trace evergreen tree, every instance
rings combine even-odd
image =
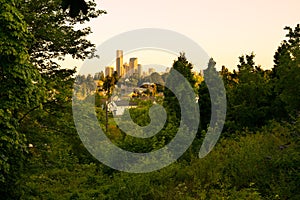
[[[190,84],[193,89],[196,90],[196,86],[195,85],[196,81],[192,72],[193,65],[192,64],[188,62],[187,58],[185,57],[185,53],[180,53],[180,55],[176,61],[174,61],[173,66],[170,71],[170,75],[172,72],[172,70],[176,70],[178,72],[183,75],[183,76]],[[170,113],[171,114],[175,115],[178,120],[180,120],[181,116],[180,106],[178,101],[175,95],[171,90],[166,87],[165,86],[164,95],[164,106],[167,107],[167,108]],[[168,77],[166,81],[167,84],[176,86],[177,88],[181,87],[181,83],[177,82],[175,77]],[[184,90],[187,88],[181,88],[181,92],[178,92],[184,94]]]
[[[283,104],[286,111],[292,117],[298,116],[300,109],[300,95],[299,97],[300,89],[300,84],[299,86],[300,78],[300,25],[298,24],[294,29],[287,27],[284,29],[288,31],[286,36],[288,39],[283,41],[277,50],[274,56],[274,61],[275,65],[273,69],[273,75],[275,79],[275,90],[277,94],[276,102],[282,102],[280,106]]]
[[[238,71],[236,71],[232,74],[230,79],[227,74],[223,74],[223,79],[226,78],[228,86],[227,85],[228,105],[227,124],[229,129],[234,130],[244,128],[256,129],[264,125],[272,118],[271,107],[272,96],[271,89],[270,74],[268,71],[264,71],[260,66],[256,66],[254,60],[255,55],[252,52],[252,54],[239,57]],[[233,80],[235,81],[229,81],[228,79]]]

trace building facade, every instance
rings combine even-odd
[[[138,64],[138,73],[137,71],[138,75],[139,78],[142,77],[142,65],[140,64]]]
[[[112,66],[108,66],[106,67],[105,68],[105,76],[110,76],[111,77],[113,75],[114,71],[114,67]]]
[[[136,58],[130,58],[129,64],[129,68],[130,72],[129,72],[131,76],[133,73],[137,73],[138,71],[138,59]]]
[[[121,50],[117,50],[116,53],[116,70],[119,76],[123,76],[124,74],[123,59],[123,51]]]

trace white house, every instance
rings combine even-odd
[[[121,101],[113,101],[108,104],[108,108],[110,112],[111,111],[115,116],[119,116],[124,114],[125,109],[128,109],[137,107],[137,104],[133,102],[129,102],[124,100],[119,100]]]

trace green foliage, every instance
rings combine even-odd
[[[109,130],[108,136],[110,136],[115,144],[123,149],[134,152],[150,152],[159,149],[163,147],[172,140],[178,130],[174,123],[174,118],[172,121],[172,115],[170,118],[171,120],[167,122],[161,130],[154,136],[146,139],[133,137],[120,130],[117,132],[118,127],[115,124],[111,123],[111,127]],[[133,122],[141,126],[147,126],[151,122],[149,112],[150,107],[154,106],[152,100],[143,100],[135,99],[134,102],[138,103],[138,107],[129,109],[130,116]],[[120,123],[124,126],[129,123],[124,117]],[[160,116],[152,116],[154,120],[160,119]]]
[[[220,75],[217,71],[215,67],[216,62],[211,58],[208,63],[208,68],[204,72],[204,77],[205,81],[202,81],[199,85],[198,90],[198,94],[199,98],[198,102],[200,110],[200,124],[198,132],[198,137],[203,131],[207,131],[208,127],[212,129],[219,129],[218,124],[223,124],[222,117],[226,115],[226,114],[222,112],[226,112],[226,96],[224,87]],[[211,121],[211,118],[215,119]]]
[[[86,22],[93,18],[95,18],[106,12],[102,10],[96,10],[95,8],[96,4],[92,1],[88,2],[89,8],[87,15],[81,17],[71,18],[62,10],[60,4],[62,0],[55,0],[47,2],[38,0],[22,0],[22,6],[20,9],[28,26],[30,31],[34,37],[31,43],[29,51],[31,55],[31,59],[43,69],[49,67],[49,61],[55,58],[60,59],[64,59],[64,56],[70,55],[74,58],[83,59],[94,56],[95,49],[95,45],[90,42],[85,37],[91,33],[91,28],[86,28],[75,30],[74,25],[80,23]]]
[[[0,9],[1,10],[0,17],[0,86],[0,137],[0,181],[1,185],[0,190],[0,195],[4,198],[11,198],[12,195],[19,195],[14,192],[16,179],[22,167],[26,151],[26,138],[24,134],[21,130],[19,121],[22,117],[31,107],[38,106],[44,101],[44,83],[38,71],[29,61],[28,46],[31,36],[27,29],[27,25],[24,21],[23,16],[17,8],[19,1],[9,1],[1,0]]]
[[[173,123],[177,123],[176,127],[178,127],[181,116],[181,112],[179,103],[177,98],[173,92],[165,86],[164,91],[164,101],[163,105],[166,109],[167,111],[168,117],[167,121],[170,121],[170,116],[174,116],[176,117],[171,120],[175,120]],[[170,71],[171,74],[173,70],[174,70],[180,73],[190,84],[193,89],[196,90],[195,85],[196,81],[192,72],[193,64],[189,63],[184,53],[180,53],[180,55],[176,61],[174,61],[173,65]],[[166,81],[166,85],[175,86],[177,91],[177,95],[186,95],[185,90],[188,88],[184,88],[184,84],[178,82],[177,78],[175,76],[173,77],[167,77]],[[187,122],[190,119],[186,119]],[[191,100],[194,101],[196,100]]]
[[[1,185],[0,190],[1,199],[16,199],[20,196],[19,183],[19,176],[23,169],[28,152],[27,148],[29,144],[37,149],[37,155],[41,156],[48,155],[47,145],[42,145],[55,138],[57,133],[65,133],[65,139],[77,136],[72,123],[70,104],[72,90],[74,70],[61,69],[52,59],[61,59],[68,54],[81,59],[94,56],[94,45],[84,38],[91,32],[89,28],[74,31],[74,25],[98,16],[105,11],[95,11],[95,3],[88,1],[89,9],[87,15],[70,19],[61,9],[59,0],[46,2],[35,0],[15,0],[11,1],[1,0],[0,9],[0,91],[0,169],[1,173],[0,178]],[[75,137],[73,145],[80,144],[78,137]],[[49,158],[44,161],[38,163],[42,165],[48,163]]]
[[[104,81],[103,87],[104,89],[107,93],[109,97],[112,95],[114,87],[115,87],[115,85],[117,82],[118,81],[115,76],[109,77],[111,76],[106,76],[105,80]]]
[[[78,0],[74,1],[70,0],[62,0],[62,6],[63,10],[69,9],[69,13],[70,17],[74,18],[80,14],[81,11],[85,16],[88,12],[88,7],[87,3],[83,0]]]
[[[300,104],[300,99],[299,95],[300,88],[299,84],[300,80],[300,75],[299,77],[300,71],[300,25],[298,24],[294,29],[287,27],[284,29],[288,31],[288,34],[286,36],[289,40],[284,40],[278,48],[274,56],[274,61],[275,65],[273,71],[275,79],[275,89],[278,94],[277,98],[284,106],[287,112],[292,116],[297,116],[299,112]]]
[[[298,190],[300,177],[299,170],[299,162],[300,158],[299,149],[299,133],[300,129],[291,124],[273,122],[254,134],[244,133],[245,136],[235,139],[224,139],[219,142],[216,147],[209,155],[202,159],[192,156],[189,162],[182,160],[160,170],[145,174],[134,174],[119,172],[108,172],[102,165],[94,164],[79,164],[67,153],[64,160],[57,159],[53,167],[31,173],[26,178],[24,198],[49,199],[68,199],[76,196],[80,199],[88,199],[93,197],[100,199],[297,199],[300,194]],[[57,165],[61,162],[74,164],[72,165]]]
[[[205,82],[204,81],[199,85],[198,94],[200,97],[198,103],[199,103],[200,113],[200,122],[199,131],[197,132],[201,133],[202,130],[207,130],[211,117],[211,102],[210,98],[209,91]],[[198,135],[199,137],[199,134]]]
[[[271,95],[272,87],[270,81],[269,72],[261,69],[260,66],[255,66],[254,60],[254,54],[253,54],[240,57],[240,63],[237,68],[239,69],[231,79],[235,79],[235,81],[232,85],[227,87],[228,103],[229,108],[227,121],[233,121],[237,127],[242,128],[248,127],[249,128],[258,128],[266,124],[272,118],[270,100],[271,102]]]

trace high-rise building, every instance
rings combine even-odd
[[[138,73],[137,71],[138,74],[139,79],[142,75],[142,65],[140,64],[138,64]]]
[[[137,73],[138,71],[138,67],[137,69],[138,65],[138,59],[136,58],[130,58],[129,65],[130,74]]]
[[[106,67],[105,68],[105,76],[112,76],[114,72],[114,67],[112,66],[108,66]]]
[[[124,74],[127,78],[129,75],[129,67],[128,63],[124,63],[123,66],[124,72]]]
[[[117,50],[116,53],[116,70],[119,76],[123,76],[124,75],[123,60],[123,51],[121,50]]]

